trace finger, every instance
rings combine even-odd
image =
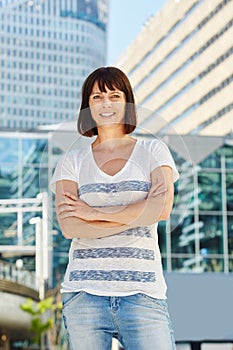
[[[70,217],[75,217],[75,213],[71,211],[72,212],[64,212],[60,214],[59,215],[60,219],[62,219]]]
[[[75,204],[74,201],[67,198],[67,199],[64,200],[59,203],[58,206],[69,205],[71,206]]]
[[[73,210],[74,209],[70,206],[65,205],[61,207],[59,207],[58,212],[60,214],[66,212],[72,212]]]
[[[73,200],[78,200],[78,197],[68,192],[66,192],[65,191],[64,196]]]

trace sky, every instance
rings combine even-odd
[[[117,59],[130,44],[137,36],[140,32],[148,19],[162,8],[168,0],[109,0],[110,2],[109,22],[108,33],[108,44],[107,65],[113,64]]]

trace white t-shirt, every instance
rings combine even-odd
[[[163,276],[160,251],[158,246],[157,223],[150,226],[137,227],[109,237],[94,239],[76,238],[72,240],[69,253],[69,261],[62,286],[61,292],[84,291],[95,295],[114,296],[124,296],[139,293],[144,293],[155,298],[166,299],[166,284]],[[71,180],[77,182],[79,198],[92,206],[114,206],[125,205],[145,199],[151,187],[150,174],[155,168],[164,165],[170,166],[173,170],[174,182],[179,176],[171,155],[166,145],[157,139],[151,140],[139,140],[136,143],[130,158],[122,169],[113,176],[107,174],[98,167],[93,156],[91,145],[81,149],[71,151],[62,156],[58,163],[50,184],[51,191],[55,192],[55,182],[61,180]]]

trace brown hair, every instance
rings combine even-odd
[[[92,72],[85,80],[82,89],[82,100],[77,124],[79,133],[84,136],[91,137],[98,134],[98,133],[95,121],[92,118],[89,106],[89,98],[92,92],[93,86],[96,81],[101,92],[106,92],[106,87],[111,90],[119,89],[119,90],[124,92],[126,99],[125,115],[124,120],[125,134],[129,134],[135,130],[136,126],[136,110],[134,97],[131,85],[126,75],[119,69],[115,67],[100,67]]]

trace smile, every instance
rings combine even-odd
[[[100,113],[100,116],[103,118],[109,118],[115,115],[115,113],[113,112],[109,113]]]

